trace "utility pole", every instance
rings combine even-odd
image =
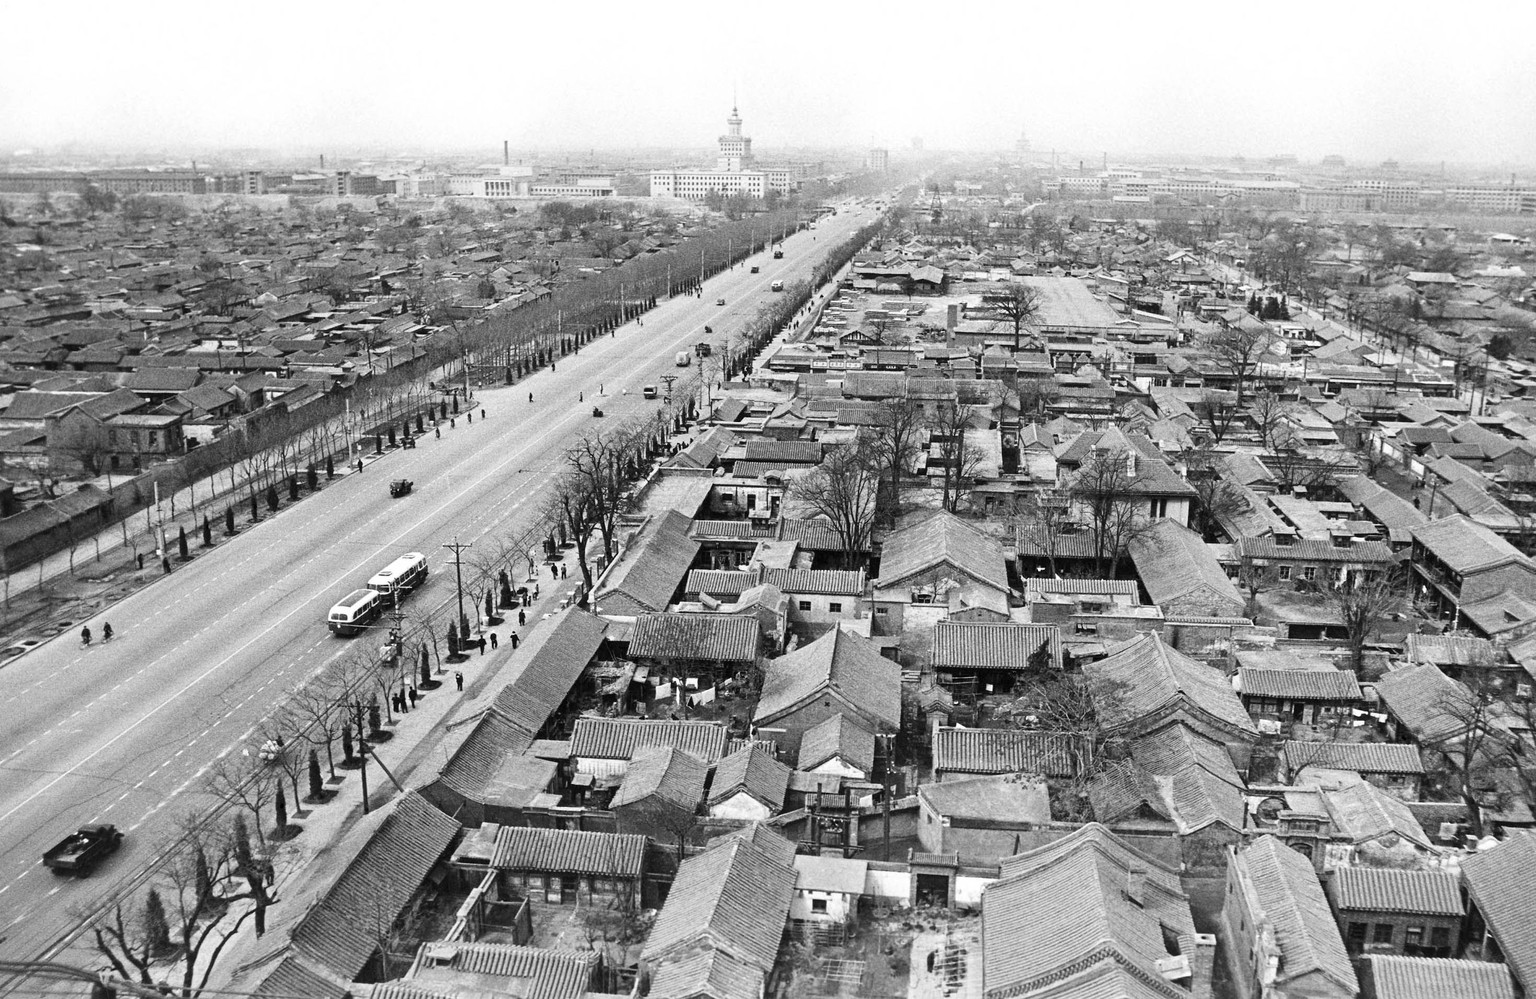
[[[458,617],[461,643],[467,639],[468,623],[464,611],[462,579],[462,550],[474,547],[470,544],[459,543],[456,538],[454,543],[441,546],[453,551],[455,555],[454,563],[456,576]]]
[[[370,810],[367,770],[368,743],[366,739],[364,721],[364,710],[360,697],[354,701],[355,717],[358,736],[358,747],[360,763],[359,770],[361,782],[362,806],[364,814],[369,814]]]

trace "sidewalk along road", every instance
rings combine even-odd
[[[504,532],[533,517],[568,445],[589,429],[655,411],[639,389],[673,370],[673,355],[697,342],[706,323],[723,333],[750,316],[774,279],[806,271],[820,253],[869,219],[845,212],[810,232],[789,237],[782,261],[765,251],[752,258],[760,274],[742,264],[708,281],[703,296],[668,299],[646,316],[644,328],[631,324],[511,387],[481,391],[487,419],[460,420],[441,437],[374,463],[124,600],[88,623],[95,633],[109,619],[119,636],[109,645],[84,648],[75,634],[64,634],[4,668],[7,692],[0,714],[0,957],[31,960],[58,953],[81,928],[77,913],[96,909],[152,862],[182,813],[211,804],[199,783],[213,761],[238,747],[291,689],[338,657],[378,644],[378,635],[335,639],[323,624],[327,608],[392,558],[408,550],[427,553],[434,569],[425,587],[405,604],[409,616],[451,601],[454,590],[441,544]],[[93,821],[113,822],[128,833],[123,849],[85,880],[57,879],[40,866],[41,853],[68,830]],[[398,476],[416,481],[408,498],[390,500],[387,482]],[[602,420],[592,417],[591,394],[605,384]]]

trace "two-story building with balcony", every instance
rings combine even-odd
[[[1521,638],[1527,629],[1518,627],[1536,620],[1536,563],[1494,532],[1461,515],[1431,521],[1413,528],[1412,562],[1415,570],[1416,597],[1434,606],[1456,627],[1468,626],[1491,637],[1498,635]]]

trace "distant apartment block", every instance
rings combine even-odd
[[[1517,186],[1470,185],[1466,186],[1447,186],[1444,190],[1444,198],[1447,205],[1483,212],[1524,213],[1536,213],[1536,186]]]
[[[869,151],[867,158],[867,167],[871,172],[884,173],[888,171],[889,165],[889,155],[888,150],[881,148],[874,148]]]
[[[69,171],[0,174],[0,193],[36,193],[77,190],[93,185],[105,191],[121,195],[148,193],[193,194],[207,193],[209,177],[199,172],[192,171],[120,170],[88,173]]]

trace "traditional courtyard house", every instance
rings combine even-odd
[[[1019,677],[1031,674],[1043,675],[1059,671],[1062,666],[1061,631],[1053,625],[946,621],[938,622],[933,632],[931,666],[942,684],[961,701],[973,704],[977,697],[1011,694]]]
[[[756,745],[748,745],[723,757],[716,766],[707,801],[708,814],[713,818],[761,821],[776,815],[783,809],[791,770]]]
[[[1462,619],[1486,632],[1485,625],[1521,624],[1536,617],[1536,563],[1488,529],[1461,515],[1435,520],[1414,528],[1412,559],[1417,578],[1417,597],[1433,602],[1454,625]]]
[[[1323,772],[1340,771],[1355,773],[1372,785],[1405,801],[1418,801],[1425,770],[1421,753],[1417,746],[1404,743],[1309,742],[1287,740],[1282,746],[1279,759],[1280,777],[1292,784],[1318,783],[1313,778]]]
[[[1360,988],[1312,863],[1271,836],[1263,836],[1247,847],[1234,852],[1228,871],[1226,896],[1220,924],[1236,990],[1244,999],[1256,999],[1276,995],[1303,995],[1320,999],[1355,999]]]
[[[1130,556],[1150,602],[1161,607],[1165,614],[1204,617],[1238,617],[1244,615],[1246,600],[1227,576],[1215,554],[1199,535],[1172,521],[1159,521],[1131,541]]]
[[[1358,964],[1363,999],[1450,999],[1455,996],[1470,999],[1517,999],[1514,983],[1507,966],[1474,960],[1415,958],[1387,955],[1365,955]]]
[[[984,889],[982,900],[982,999],[1025,999],[1066,996],[1133,996],[1162,999],[1185,999],[1209,995],[1216,939],[1196,932],[1188,900],[1175,872],[1094,822],[1054,842],[1001,861],[1001,878]]]
[[[859,900],[864,893],[868,874],[867,860],[827,855],[796,855],[793,860],[796,873],[795,891],[789,914],[792,927],[812,939],[824,939],[835,943],[843,937],[842,932],[857,920]]]
[[[665,678],[672,697],[712,698],[722,681],[731,681],[753,669],[762,648],[761,628],[758,619],[752,616],[709,613],[654,613],[637,615],[628,645],[628,659],[649,668],[652,677]]]
[[[1295,722],[1318,726],[1347,723],[1351,711],[1363,706],[1363,696],[1353,672],[1335,669],[1272,669],[1241,667],[1238,672],[1238,689],[1242,702],[1255,722],[1265,719],[1277,720],[1284,728]]]
[[[488,859],[489,867],[497,871],[502,884],[518,893],[548,903],[590,902],[596,899],[638,904],[645,871],[645,836],[514,826],[496,828],[494,843]],[[463,850],[456,860],[462,862]]]
[[[682,843],[696,822],[696,814],[704,795],[708,765],[687,752],[670,747],[652,746],[637,750],[608,806],[615,816],[620,831],[649,837],[659,842]]]
[[[883,543],[879,575],[874,581],[872,599],[877,630],[883,634],[900,634],[905,629],[929,629],[942,620],[1006,621],[1009,617],[1010,589],[1003,547],[999,540],[948,512],[940,512],[921,522],[893,533]]]
[[[920,785],[917,790],[918,808],[918,840],[923,850],[931,854],[955,854],[963,865],[990,865],[1017,852],[1020,835],[1051,824],[1051,796],[1042,778],[1017,774],[979,777]]]
[[[1108,657],[1083,668],[1100,722],[1111,732],[1136,739],[1170,725],[1182,724],[1212,742],[1225,746],[1239,772],[1246,771],[1253,746],[1260,735],[1236,694],[1222,673],[1167,646],[1155,632],[1115,649]]]
[[[571,756],[576,774],[591,774],[599,778],[622,777],[636,753],[646,747],[667,747],[680,749],[711,766],[724,755],[727,736],[725,728],[713,722],[582,717],[576,721],[571,738]]]
[[[1462,859],[1461,869],[1468,905],[1468,917],[1464,925],[1464,955],[1488,961],[1503,961],[1509,968],[1524,995],[1530,995],[1536,988],[1536,914],[1530,902],[1536,895],[1536,833],[1522,832],[1493,847]]]
[[[664,999],[761,999],[775,963],[794,896],[797,874],[793,864],[794,844],[754,826],[746,833],[715,838],[704,852],[682,861],[642,952],[640,991]]]
[[[1012,729],[981,729],[935,726],[932,747],[934,774],[937,781],[962,780],[972,776],[1018,773],[1038,775],[1051,778],[1070,777],[1076,772],[1075,737],[1069,734]]]
[[[1326,890],[1349,953],[1393,953],[1414,957],[1447,958],[1458,952],[1464,908],[1457,876],[1447,871],[1404,870],[1389,868],[1339,867],[1330,879]]]
[[[799,757],[802,735],[837,715],[872,736],[898,731],[901,722],[899,665],[883,657],[870,641],[835,628],[821,638],[768,663],[752,725],[760,731],[771,733],[781,752],[792,758]]]

